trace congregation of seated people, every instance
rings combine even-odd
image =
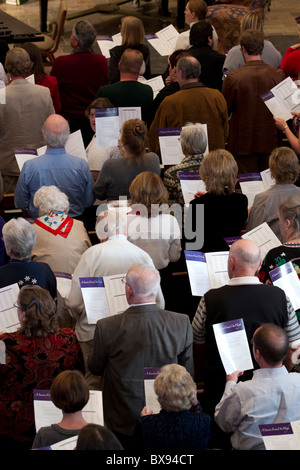
[[[111,49],[110,60],[93,50],[98,31],[86,18],[73,25],[70,41],[72,53],[58,58],[46,73],[38,48],[31,42],[1,52],[0,77],[7,100],[0,104],[0,297],[9,288],[17,286],[18,293],[10,307],[16,314],[16,327],[1,328],[0,343],[6,347],[5,360],[0,362],[0,445],[11,451],[46,448],[74,437],[74,450],[110,450],[161,453],[194,453],[203,449],[234,450],[266,449],[259,426],[299,420],[300,373],[300,311],[283,289],[274,285],[269,272],[290,262],[300,282],[300,150],[299,113],[292,113],[288,121],[271,114],[260,96],[288,77],[298,80],[291,63],[299,58],[300,44],[289,47],[283,58],[275,46],[264,38],[262,20],[256,12],[246,13],[241,23],[239,40],[226,55],[218,51],[220,44],[216,30],[206,18],[208,4],[203,0],[188,0],[184,11],[187,30],[181,33],[161,75],[165,84],[155,97],[147,80],[153,77],[153,61],[141,18],[126,15],[121,22],[121,44]],[[243,319],[254,370],[225,372],[214,337],[213,324]],[[195,295],[191,276],[202,276],[191,272],[186,254],[223,253],[227,260],[227,282]],[[34,395],[35,390],[49,390],[52,402],[62,412],[61,419],[36,429]],[[240,174],[259,173],[269,169],[273,184],[250,199],[240,181]],[[262,247],[246,236],[266,222],[279,243],[262,255]],[[102,391],[103,423],[90,423],[83,411],[93,391]],[[161,128],[179,128],[179,153],[171,162],[159,136]],[[157,400],[158,411],[146,407],[145,368],[157,370],[152,393]],[[102,123],[116,116],[115,108],[138,107],[141,113],[117,126]],[[118,278],[122,301],[113,312],[107,285]],[[75,131],[80,131],[86,159],[73,154],[69,144]],[[45,150],[20,164],[14,149]],[[97,296],[104,285],[108,299]],[[36,83],[26,79],[33,73]]]

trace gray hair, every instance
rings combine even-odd
[[[160,372],[154,382],[154,390],[162,409],[168,412],[177,412],[185,410],[189,410],[192,406],[196,396],[196,384],[186,369],[182,366],[178,364],[170,364],[162,367]]]
[[[67,141],[70,135],[70,129],[68,124],[68,126],[63,132],[59,134],[49,131],[45,125],[43,125],[42,130],[43,135],[45,143],[51,147],[54,148],[64,148]]]
[[[201,67],[200,63],[195,57],[189,56],[185,56],[178,59],[176,66],[177,70],[181,71],[185,79],[190,79],[195,78],[199,79],[201,74]]]
[[[134,264],[127,273],[126,277],[126,281],[132,289],[134,297],[144,297],[157,296],[160,285],[160,275],[158,271],[154,266],[143,264]]]
[[[73,30],[73,35],[79,42],[79,46],[81,50],[89,51],[91,48],[96,38],[97,33],[95,28],[94,27],[89,21],[85,20],[80,20],[75,26]]]
[[[290,197],[281,202],[280,206],[279,207],[279,213],[281,217],[285,220],[289,219],[292,223],[293,227],[296,231],[300,231],[300,196],[298,195],[294,195]]]
[[[29,257],[36,243],[36,232],[32,224],[31,224],[23,218],[19,217],[20,218],[9,220],[3,227],[3,240],[6,248],[9,247],[12,251],[15,256],[19,259],[23,259]]]
[[[203,154],[207,146],[207,140],[205,132],[201,124],[199,123],[187,123],[181,131],[180,135],[181,145],[184,151],[186,151],[188,155]]]
[[[68,196],[64,193],[57,187],[53,185],[48,186],[43,186],[37,190],[34,196],[33,201],[34,206],[38,208],[41,214],[46,214],[52,211],[56,211],[67,212],[69,211],[69,201]]]
[[[117,233],[121,234],[126,235],[127,231],[127,220],[123,214],[116,210],[108,210],[104,211],[98,215],[96,223],[96,231],[98,238],[103,239],[109,238],[111,236]]]

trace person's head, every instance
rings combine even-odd
[[[201,178],[205,184],[207,191],[218,195],[224,194],[226,188],[229,194],[234,191],[236,184],[238,172],[238,167],[236,161],[231,153],[224,149],[218,149],[211,152],[205,156],[201,164],[199,171]]]
[[[181,57],[177,60],[176,70],[177,80],[180,86],[188,82],[198,82],[201,74],[201,66],[199,61],[195,57],[189,56]]]
[[[3,240],[7,254],[12,258],[21,260],[29,257],[36,243],[36,232],[32,224],[23,218],[21,217],[16,219],[14,218],[5,223],[2,230],[2,234]]]
[[[4,68],[6,55],[10,49],[6,40],[4,39],[0,39],[0,62],[3,66]]]
[[[145,171],[137,175],[130,185],[129,190],[131,200],[131,204],[143,204],[146,208],[148,217],[152,216],[151,215],[151,209],[153,209],[152,214],[157,212],[150,206],[154,205],[168,204],[168,193],[166,188],[160,176],[153,172],[149,171]]]
[[[97,33],[95,28],[89,21],[85,20],[81,20],[73,26],[70,41],[72,48],[76,50],[86,51],[90,51],[94,42],[96,38]]]
[[[79,432],[76,447],[76,451],[81,450],[124,450],[120,442],[117,438],[113,433],[113,432],[101,425],[93,423],[90,423],[83,427]]]
[[[180,138],[182,150],[185,155],[198,155],[204,154],[205,150],[207,146],[207,140],[205,132],[201,124],[199,123],[187,123],[182,129],[180,133]]]
[[[197,45],[212,45],[212,41],[213,31],[211,24],[207,21],[205,20],[201,20],[196,23],[192,25],[190,32],[190,43],[192,46]]]
[[[261,56],[264,46],[264,35],[261,31],[254,29],[248,29],[241,34],[240,41],[241,48],[244,55],[247,54],[247,56]]]
[[[168,412],[177,412],[190,409],[196,403],[196,385],[191,376],[184,367],[178,364],[170,364],[162,367],[159,374],[157,376],[154,381],[154,390],[157,396],[158,401],[162,409]]]
[[[130,48],[142,44],[144,41],[145,33],[144,26],[142,22],[138,17],[131,16],[127,16],[122,18],[121,23],[121,28],[122,44]]]
[[[291,148],[287,147],[280,147],[274,149],[271,153],[269,159],[269,165],[271,176],[273,177],[277,184],[290,184],[295,183],[299,175],[300,168],[298,158],[295,152]]]
[[[143,65],[144,58],[142,53],[138,50],[127,48],[123,53],[120,60],[119,65],[120,76],[122,79],[122,75],[131,76],[132,78],[137,80]]]
[[[300,237],[300,195],[294,195],[281,202],[279,209],[279,223],[281,234],[285,239],[289,239],[292,235],[294,239]]]
[[[29,286],[23,286],[20,290],[17,301],[19,321],[21,325],[19,331],[22,334],[28,337],[47,337],[55,333],[58,328],[58,319],[56,311],[56,304],[49,292],[49,291],[36,285],[32,286],[28,285]]]
[[[250,29],[254,29],[263,32],[263,22],[262,20],[256,11],[252,10],[244,15],[241,20],[240,28],[242,33],[247,30]]]
[[[67,120],[58,114],[51,114],[46,120],[42,128],[42,133],[44,140],[48,147],[53,148],[61,148],[65,147],[65,145],[69,137],[70,133],[70,129]]]
[[[178,61],[180,57],[189,56],[190,56],[189,52],[187,50],[179,49],[178,49],[169,55],[168,60],[169,70],[169,74],[173,82],[176,81],[177,81],[176,70],[176,66]]]
[[[126,219],[123,214],[118,211],[112,210],[108,210],[100,213],[97,218],[96,223],[96,228],[95,226],[97,236],[101,242],[105,241],[109,238],[114,235],[127,235],[127,226]]]
[[[90,120],[90,125],[93,131],[96,132],[95,115],[95,110],[98,109],[111,108],[114,106],[113,105],[108,98],[104,97],[99,97],[101,98],[97,98],[90,103],[85,112],[85,116]]]
[[[145,123],[139,119],[131,119],[124,122],[122,126],[121,131],[119,146],[121,155],[131,158],[136,159],[142,158],[145,154],[146,148],[148,144],[148,134],[147,127]]]
[[[64,413],[75,413],[83,410],[89,399],[89,387],[85,378],[81,372],[77,370],[65,370],[58,374],[54,379],[51,386],[51,399],[55,406]]]
[[[185,15],[185,23],[188,24],[194,23],[200,20],[205,18],[207,14],[207,3],[202,0],[189,0],[186,5],[184,13]]]
[[[152,266],[140,264],[134,264],[128,271],[126,275],[125,282],[125,287],[127,300],[129,304],[151,302],[155,302],[159,290],[160,282],[160,275],[158,271]]]
[[[277,325],[268,323],[266,324],[262,324],[254,333],[252,340],[254,358],[259,365],[264,368],[269,367],[273,368],[282,366],[284,360],[289,348],[289,342],[287,334],[284,329]]]
[[[25,78],[31,73],[32,67],[32,62],[28,53],[26,50],[20,47],[14,47],[7,52],[5,60],[5,68],[12,78]]]
[[[58,187],[52,185],[50,186],[43,186],[37,190],[34,196],[33,201],[34,206],[38,208],[40,217],[41,216],[48,213],[54,211],[64,212],[68,213],[69,209],[69,200],[67,195],[61,191]]]
[[[261,265],[261,255],[259,246],[254,242],[250,240],[245,239],[241,239],[233,243],[230,248],[228,258],[228,274],[230,279],[237,277],[252,276],[256,275]]]
[[[45,72],[41,54],[39,49],[37,45],[33,43],[29,42],[22,44],[22,48],[28,52],[30,59],[32,63],[32,73],[36,76],[38,76],[41,80],[45,74]]]

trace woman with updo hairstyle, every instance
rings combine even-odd
[[[136,446],[144,451],[169,453],[167,452],[195,452],[209,448],[212,432],[212,418],[202,411],[200,404],[197,399],[197,390],[196,385],[191,376],[184,367],[178,364],[170,364],[162,367],[154,382],[154,390],[161,408],[159,414],[153,414],[152,410],[143,409],[134,431],[133,438]]]
[[[36,191],[33,201],[34,205],[38,208],[39,216],[34,222],[34,228],[36,232],[36,243],[31,252],[31,260],[46,263],[51,267],[54,272],[61,272],[69,274],[73,274],[76,266],[82,254],[91,246],[91,242],[83,223],[79,220],[68,217],[69,207],[69,200],[66,194],[61,191],[58,187],[52,185],[50,186],[43,186]]]
[[[269,159],[269,167],[271,176],[274,180],[274,185],[267,190],[260,193],[255,196],[252,206],[250,210],[247,225],[247,232],[266,222],[282,243],[283,239],[279,222],[278,208],[281,202],[293,195],[300,195],[300,188],[295,185],[299,175],[300,169],[298,158],[294,150],[288,147],[278,147],[271,152]]]
[[[231,153],[223,149],[219,149],[211,152],[204,157],[200,166],[199,172],[201,178],[205,184],[206,192],[195,194],[196,198],[191,201],[185,224],[185,231],[187,242],[196,246],[190,250],[199,250],[203,252],[228,251],[229,247],[224,238],[229,237],[239,236],[247,220],[248,214],[248,198],[243,194],[234,191],[237,182],[238,168],[237,164]],[[192,232],[197,232],[197,237],[200,238],[200,232],[203,231],[204,239],[203,247],[198,246],[197,239],[190,240],[188,236]],[[197,208],[198,205],[202,205],[204,212],[203,218],[200,213],[201,207]]]
[[[84,366],[82,352],[77,339],[73,330],[68,328],[59,328],[56,312],[56,305],[47,290],[37,286],[24,286],[20,290],[17,300],[14,305],[17,310],[20,325],[16,327],[16,331],[1,333],[0,341],[4,343],[6,353],[6,361],[0,365],[0,446],[7,451],[29,450],[32,446],[35,435],[35,428],[33,398],[33,389],[49,390],[56,375],[63,371],[77,369],[84,374]]]
[[[181,248],[181,233],[177,218],[170,214],[168,203],[168,193],[159,175],[148,171],[139,174],[132,182],[129,189],[131,200],[131,207],[132,211],[127,215],[128,233],[128,240],[148,253],[151,257],[155,266],[160,272],[162,277],[162,270],[168,266],[170,262],[175,262],[180,258]]]
[[[144,58],[141,74],[146,79],[152,78],[151,77],[150,52],[148,46],[144,44],[145,34],[144,26],[140,18],[133,16],[126,16],[121,19],[121,28],[122,44],[114,47],[110,49],[109,70],[109,82],[114,83],[120,81],[120,74],[118,66],[123,52],[128,48],[137,50],[141,52]]]
[[[270,250],[265,257],[262,263],[258,276],[261,282],[268,284],[272,284],[270,276],[270,271],[291,261],[299,278],[300,278],[300,194],[289,197],[280,203],[278,212],[279,218],[279,225],[283,241],[283,244]],[[299,322],[300,320],[300,310],[296,311]]]
[[[140,173],[144,171],[152,171],[160,176],[160,164],[159,157],[153,152],[147,153],[148,137],[147,127],[145,123],[139,119],[131,119],[124,122],[121,129],[121,135],[119,141],[119,148],[122,158],[106,160],[104,164],[97,180],[94,186],[94,193],[97,198],[102,201],[109,201],[118,200],[120,196],[130,197],[129,191],[129,187],[134,178]]]
[[[32,448],[36,449],[52,445],[56,443],[74,436],[77,436],[82,428],[88,424],[83,417],[82,411],[88,402],[90,397],[88,384],[85,378],[81,372],[77,370],[65,370],[55,377],[51,386],[51,400],[56,407],[62,411],[62,418],[60,422],[49,426],[41,427],[38,431],[35,437]]]

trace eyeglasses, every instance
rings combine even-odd
[[[13,305],[13,307],[17,308],[18,310],[20,308],[18,304],[17,303],[16,301]]]
[[[123,277],[122,279],[121,277],[121,281],[124,285],[128,285],[130,287],[131,287],[130,284],[127,283],[126,281],[126,277]]]

